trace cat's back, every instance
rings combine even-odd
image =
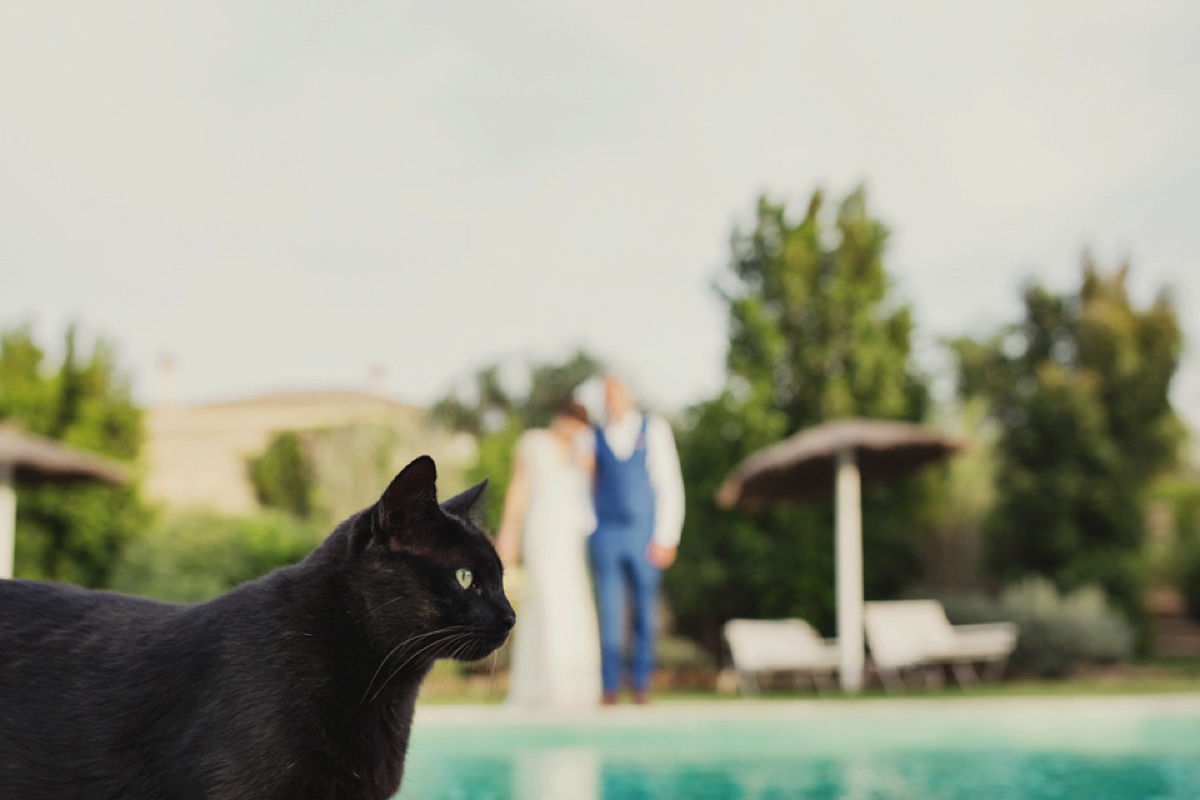
[[[162,682],[164,670],[153,667],[163,659],[155,657],[188,627],[184,607],[128,596],[42,582],[0,580],[0,724],[0,739],[12,732],[14,714],[44,719],[48,715],[68,724],[74,715],[100,706],[115,712],[123,697],[137,697],[149,682]],[[36,721],[21,719],[20,724],[36,725]]]
[[[187,607],[43,582],[1,580],[0,591],[0,798],[21,797],[78,796],[82,786],[120,797],[121,778],[109,776],[104,764],[122,764],[116,752],[129,746],[139,727],[152,736],[165,732],[163,722],[147,718],[147,714],[161,714],[164,699],[187,702],[183,684],[171,672],[187,672],[187,662],[165,660],[161,655],[187,626]],[[143,701],[154,693],[160,697],[158,707],[148,707]]]
[[[0,800],[44,800],[86,797],[173,800],[310,796],[303,786],[324,797],[318,781],[307,781],[303,754],[314,752],[320,731],[304,701],[313,690],[313,676],[304,669],[312,650],[295,643],[317,641],[281,623],[282,606],[275,591],[287,582],[285,570],[204,604],[185,606],[47,583],[0,580]]]
[[[54,583],[4,579],[0,584],[0,681],[6,672],[26,666],[33,655],[43,670],[49,662],[102,658],[107,653],[127,652],[130,647],[179,620],[183,607],[114,593],[93,591]]]
[[[7,633],[59,624],[70,624],[82,621],[90,614],[99,611],[133,618],[158,615],[182,608],[177,605],[111,592],[91,590],[59,583],[25,580],[1,580],[0,585],[0,608],[6,612],[0,620],[0,632]]]

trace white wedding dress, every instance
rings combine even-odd
[[[587,537],[595,528],[588,474],[572,460],[548,430],[528,430],[518,444],[518,457],[524,465],[529,493],[522,534],[521,551],[525,573],[513,643],[509,704],[524,706],[580,708],[597,705],[601,694],[599,641],[597,620],[586,555]]]

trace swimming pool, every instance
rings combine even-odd
[[[761,701],[656,706],[650,709],[619,708],[577,718],[549,715],[519,715],[495,709],[431,708],[419,711],[400,800],[765,800],[847,798],[878,800],[1191,800],[1200,799],[1200,695],[1144,697],[771,702]]]

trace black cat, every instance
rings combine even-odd
[[[485,483],[438,506],[433,459],[421,456],[397,476],[376,504],[345,521],[302,563],[282,569],[204,604],[185,606],[46,583],[0,580],[0,797],[27,800],[212,800],[298,798],[385,800],[399,789],[418,688],[436,658],[479,659],[503,644],[516,618],[501,586],[501,565],[489,540],[467,518]]]

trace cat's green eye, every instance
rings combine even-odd
[[[456,573],[456,577],[463,589],[467,589],[472,585],[473,579],[473,575],[471,571],[467,569],[459,569]]]

